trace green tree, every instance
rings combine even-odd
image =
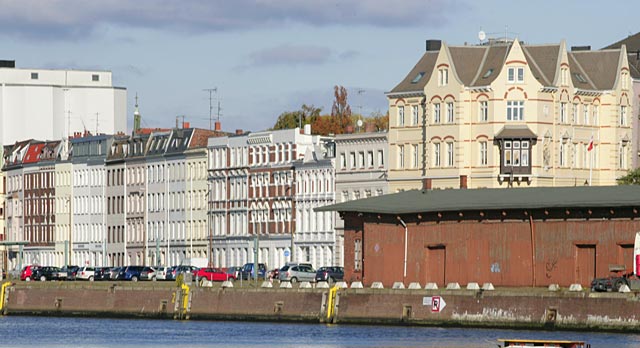
[[[320,116],[322,108],[318,108],[312,105],[303,104],[300,110],[283,112],[278,118],[272,130],[286,129],[290,129],[298,127],[302,125],[303,126],[308,123],[313,123],[314,119]]]
[[[634,170],[629,171],[627,175],[624,176],[617,179],[617,183],[620,185],[640,185],[640,168],[637,168]]]

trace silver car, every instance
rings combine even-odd
[[[288,264],[279,269],[279,277],[280,281],[289,281],[294,284],[300,281],[314,282],[315,278],[316,270],[309,264]]]

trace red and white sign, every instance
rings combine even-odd
[[[423,305],[432,307],[431,308],[431,312],[435,313],[439,313],[446,307],[446,303],[442,297],[438,296],[433,296],[431,297],[424,297],[423,300]]]

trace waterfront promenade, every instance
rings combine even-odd
[[[637,293],[591,293],[587,291],[569,291],[565,287],[556,292],[543,288],[499,288],[491,291],[471,290],[378,289],[280,288],[275,283],[273,288],[262,288],[260,283],[236,283],[234,287],[223,288],[220,283],[214,283],[212,287],[179,287],[173,282],[17,282],[7,287],[5,306],[2,311],[7,315],[134,317],[203,320],[208,319],[225,320],[279,321],[347,324],[351,323],[453,327],[522,328],[550,330],[584,330],[640,332],[640,301]]]

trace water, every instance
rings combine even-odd
[[[213,321],[186,321],[131,319],[59,318],[7,316],[0,318],[0,347],[84,347],[88,348],[109,347],[127,348],[164,347],[310,347],[328,347],[332,348],[353,347],[383,347],[396,348],[413,347],[472,348],[497,347],[497,338],[574,339],[588,341],[593,348],[604,347],[627,348],[640,347],[640,335],[585,332],[554,332],[416,327],[370,326],[239,322]]]

